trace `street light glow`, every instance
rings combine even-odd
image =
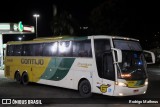
[[[36,18],[41,16],[38,14],[34,14],[33,17],[37,17]]]
[[[37,18],[41,16],[39,14],[35,14],[32,16],[36,18],[36,39],[37,37]]]

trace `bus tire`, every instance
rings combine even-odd
[[[92,96],[91,87],[91,86],[88,80],[84,80],[80,82],[79,87],[79,92],[82,97],[87,98]]]
[[[15,74],[15,79],[17,83],[21,83],[21,76],[19,71],[18,70]]]
[[[25,72],[22,74],[21,81],[23,85],[27,85],[29,82],[29,77],[27,72]]]

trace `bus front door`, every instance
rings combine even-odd
[[[102,57],[102,73],[103,71],[102,75],[103,79],[102,77],[102,85],[100,87],[102,94],[107,95],[113,95],[114,90],[115,78],[114,66],[113,61],[112,53],[110,50],[109,52],[105,52]]]

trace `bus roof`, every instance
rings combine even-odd
[[[137,39],[125,37],[116,36],[102,35],[92,35],[90,36],[84,36],[80,37],[72,36],[64,36],[50,37],[42,37],[38,38],[28,41],[10,41],[6,43],[9,44],[20,44],[25,43],[23,44],[28,43],[33,43],[48,42],[54,41],[65,40],[84,40],[89,38],[93,38],[92,37],[99,39],[97,38],[103,38],[116,39],[131,40],[136,41],[140,41]]]

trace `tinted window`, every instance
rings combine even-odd
[[[59,56],[61,56],[64,57],[62,56],[67,57],[72,57],[72,51],[73,53],[72,48],[72,41],[60,41],[58,46],[60,47],[58,47],[59,51]]]
[[[142,51],[142,49],[138,41],[134,41],[124,40],[113,40],[114,42],[115,48],[117,48],[123,50],[131,50],[138,51]]]
[[[95,51],[96,61],[99,78],[100,76],[102,79],[103,75],[103,66],[104,60],[103,62],[103,57],[105,53],[106,52],[110,52],[111,48],[110,44],[110,40],[104,39],[95,39],[94,41]]]
[[[36,44],[23,44],[22,47],[23,47],[21,51],[22,51],[22,54],[20,55],[25,56],[42,56],[42,48],[43,44],[38,43]]]
[[[33,54],[32,45],[28,44],[24,44],[23,47],[22,56],[32,56]]]
[[[115,80],[115,75],[113,61],[112,53],[110,51],[109,53],[105,53],[103,56],[103,78],[109,79],[110,80]]]
[[[35,44],[32,44],[31,51],[32,49],[32,56],[42,56],[42,52],[43,44],[39,43]]]
[[[14,49],[13,45],[8,45],[7,48],[7,56],[12,56],[13,54],[13,47]]]
[[[91,43],[91,41],[89,40],[85,40],[83,41],[74,41],[73,44],[73,56],[76,57],[92,57]]]
[[[21,56],[22,45],[13,45],[14,48],[12,49],[14,50],[13,53],[14,56]]]
[[[7,55],[19,56],[50,56],[67,57],[92,57],[91,44],[91,40],[85,40],[83,41],[63,41],[48,43],[38,43],[30,44],[14,45],[8,45],[7,48]]]
[[[57,56],[57,42],[53,43],[44,43],[43,48],[43,56]]]
[[[110,42],[111,41],[102,39],[98,39],[94,41],[95,43],[95,51],[96,55],[98,55],[104,53],[106,51],[112,50],[111,49]]]

